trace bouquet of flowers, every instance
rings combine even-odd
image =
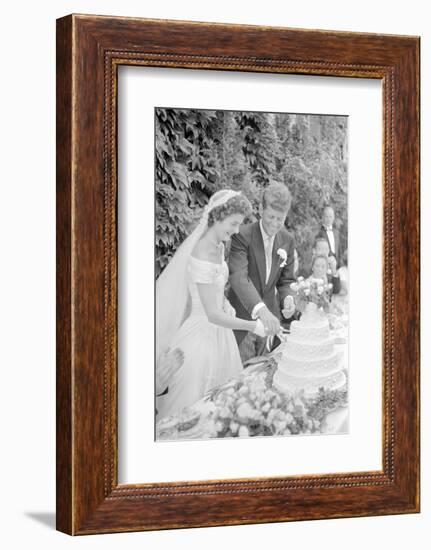
[[[307,404],[302,395],[281,394],[274,388],[268,387],[265,372],[243,377],[233,385],[218,392],[214,398],[215,410],[212,416],[212,430],[211,437],[241,437],[274,435],[307,434],[315,433],[320,431],[320,420],[308,416]]]
[[[347,404],[347,387],[340,390],[327,390],[320,388],[318,394],[312,398],[307,398],[303,391],[291,392],[281,392],[274,387],[272,383],[277,364],[272,357],[266,364],[255,369],[250,367],[238,378],[210,391],[205,400],[208,406],[209,414],[188,408],[173,416],[162,419],[157,425],[157,439],[184,439],[267,436],[278,435],[320,434],[326,414]]]
[[[302,313],[306,309],[307,304],[312,303],[316,304],[317,308],[322,308],[326,313],[329,309],[330,301],[330,296],[332,288],[332,283],[327,283],[322,279],[311,277],[305,280],[303,277],[299,277],[296,282],[292,283],[290,287],[294,293],[293,297],[295,302],[296,309]]]

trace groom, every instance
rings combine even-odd
[[[259,211],[261,217],[260,221],[243,226],[238,233],[232,236],[229,258],[229,279],[230,283],[229,300],[239,318],[248,319],[260,318],[270,336],[276,334],[280,329],[280,314],[289,319],[296,310],[290,292],[290,285],[294,280],[293,272],[294,260],[294,238],[285,228],[285,221],[291,205],[291,194],[285,185],[273,182],[264,191]],[[250,332],[235,331],[241,357],[243,362],[264,352],[266,339]]]

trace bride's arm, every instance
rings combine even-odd
[[[213,284],[199,284],[198,282],[197,286],[200,298],[209,321],[214,324],[227,328],[238,330],[254,331],[257,325],[257,321],[252,321],[236,318],[224,312],[217,304],[217,298],[218,290]]]

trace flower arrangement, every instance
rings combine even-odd
[[[326,313],[329,309],[330,301],[330,296],[332,288],[332,283],[327,283],[322,279],[311,277],[305,280],[303,277],[299,277],[296,282],[292,283],[290,287],[294,294],[295,305],[296,309],[302,313],[306,309],[307,304],[312,303],[316,304],[317,308],[322,308]]]
[[[207,396],[207,403],[211,403],[209,417],[189,408],[184,409],[181,413],[161,420],[157,425],[157,439],[183,439],[266,436],[279,435],[319,434],[324,424],[324,418],[330,412],[347,404],[347,387],[339,390],[326,390],[321,388],[316,396],[312,398],[305,397],[303,392],[289,393],[280,393],[271,383],[278,364],[271,358],[265,364],[255,369],[246,369],[240,378],[227,383],[220,388],[212,390]]]
[[[242,377],[236,384],[218,392],[214,399],[215,410],[212,417],[212,430],[211,437],[240,437],[301,434],[309,434],[320,432],[320,420],[309,416],[308,411],[309,405],[302,395],[282,394],[267,384],[267,373],[262,372]]]

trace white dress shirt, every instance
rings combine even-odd
[[[265,232],[261,219],[259,223],[262,236],[264,246],[266,265],[266,278],[265,283],[267,283],[270,275],[272,264],[272,257],[273,247],[275,236],[270,236]]]
[[[330,246],[331,251],[334,255],[335,253],[335,242],[334,235],[333,231],[332,226],[325,228],[328,238]]]
[[[273,247],[275,236],[270,236],[264,231],[262,220],[260,220],[259,225],[262,236],[264,248],[265,255],[266,271],[266,277],[265,281],[267,284],[270,275],[272,264],[272,257]],[[264,302],[260,302],[254,306],[251,315],[252,319],[257,319],[257,314],[260,309],[265,306]]]

